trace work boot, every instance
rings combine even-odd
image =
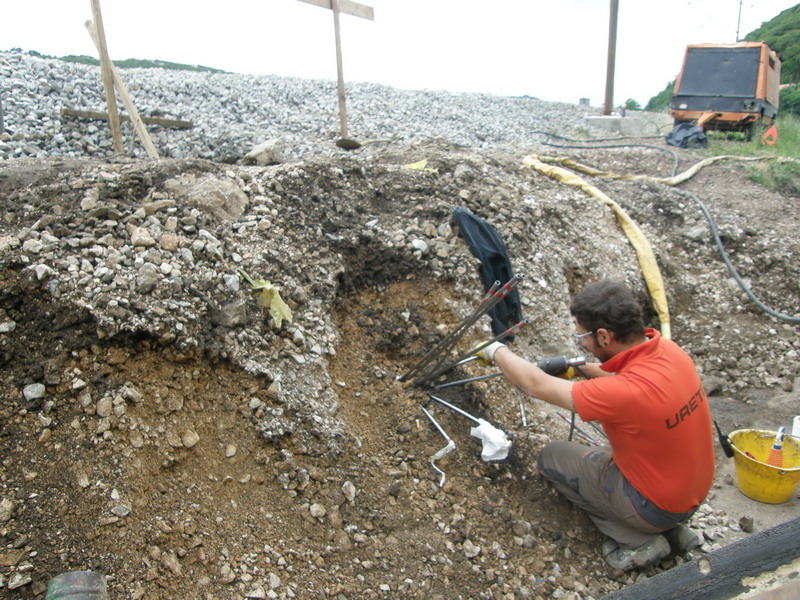
[[[686,553],[700,546],[702,542],[700,535],[685,525],[679,525],[663,533],[664,535],[676,553]]]
[[[613,540],[607,540],[603,545],[603,557],[610,566],[618,570],[626,571],[656,563],[670,553],[670,547],[665,537],[661,535],[655,535],[651,540],[636,548],[622,548]]]

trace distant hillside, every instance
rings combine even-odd
[[[762,24],[762,26],[745,36],[744,41],[765,41],[771,49],[777,52],[781,60],[781,83],[797,83],[800,79],[800,3],[794,7],[785,10],[771,20]]]
[[[746,35],[741,41],[765,41],[771,49],[777,52],[781,60],[781,82],[785,84],[800,82],[800,3],[794,7],[785,10],[769,21],[765,22],[757,29]],[[800,114],[800,86],[793,86],[780,91],[780,110],[784,113]],[[675,79],[666,85],[664,90],[649,100],[644,110],[659,112],[668,110]]]
[[[115,60],[114,63],[118,68],[158,68],[172,70],[193,71],[202,72],[225,73],[225,71],[200,65],[190,65],[158,60],[134,59],[126,59],[122,60]],[[82,55],[69,55],[57,57],[42,54],[32,50],[25,53],[35,57],[51,59],[58,59],[67,62],[99,66],[99,59],[90,56]],[[22,49],[14,48],[11,52],[22,52]]]

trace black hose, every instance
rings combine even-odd
[[[677,190],[678,192],[689,196],[697,203],[708,222],[713,236],[728,271],[740,287],[757,307],[766,313],[778,319],[791,323],[800,323],[800,317],[794,317],[780,313],[770,308],[760,301],[740,276],[731,262],[725,249],[717,230],[716,225],[708,209],[696,195],[690,192],[682,190]],[[627,147],[642,147],[671,152],[675,158],[675,164],[672,174],[673,178],[677,171],[679,158],[677,152],[665,148],[643,145],[620,145],[576,146],[558,145],[542,142],[543,145],[565,148],[577,148],[581,149]],[[539,134],[547,135],[555,138],[569,140],[558,135],[545,132],[532,132]]]
[[[671,174],[674,178],[676,174],[679,166],[679,156],[677,152],[672,149],[649,145],[631,144],[602,145],[590,146],[560,145],[546,142],[541,142],[543,145],[560,148],[575,149],[594,149],[617,148],[627,148],[631,147],[646,148],[666,152],[672,154],[675,162]]]
[[[543,141],[541,144],[552,147],[571,149],[587,149],[616,148],[635,147],[646,148],[669,153],[673,156],[675,162],[671,174],[674,178],[678,170],[680,158],[677,152],[671,149],[658,146],[637,144],[592,145],[565,145],[555,144]],[[603,141],[618,141],[626,139],[662,139],[662,136],[630,137],[606,138],[600,138],[593,140],[581,140],[569,138],[546,132],[536,131],[532,134],[545,135],[557,139],[567,141],[580,142],[584,144]]]
[[[691,198],[697,203],[709,224],[713,236],[722,258],[730,274],[741,288],[751,300],[755,304],[763,311],[776,318],[791,323],[800,323],[800,317],[795,317],[780,313],[768,307],[757,298],[749,287],[740,276],[731,262],[717,230],[715,222],[708,209],[700,199],[693,193],[683,190],[677,190],[678,192]]]
[[[628,139],[662,139],[663,136],[643,136],[639,137],[629,136],[623,136],[612,138],[598,138],[589,140],[585,139],[577,139],[564,137],[556,134],[542,131],[533,131],[532,134],[541,135],[546,135],[556,139],[560,139],[566,141],[588,143],[598,141],[602,142],[605,141],[616,141]]]

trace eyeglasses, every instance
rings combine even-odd
[[[581,343],[581,340],[593,334],[595,332],[593,331],[588,331],[588,332],[580,334],[573,334],[574,338],[577,342]]]

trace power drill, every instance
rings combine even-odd
[[[567,374],[571,368],[580,366],[586,364],[586,359],[583,357],[568,358],[564,356],[552,357],[541,360],[535,364],[546,373],[553,376],[561,376]]]

